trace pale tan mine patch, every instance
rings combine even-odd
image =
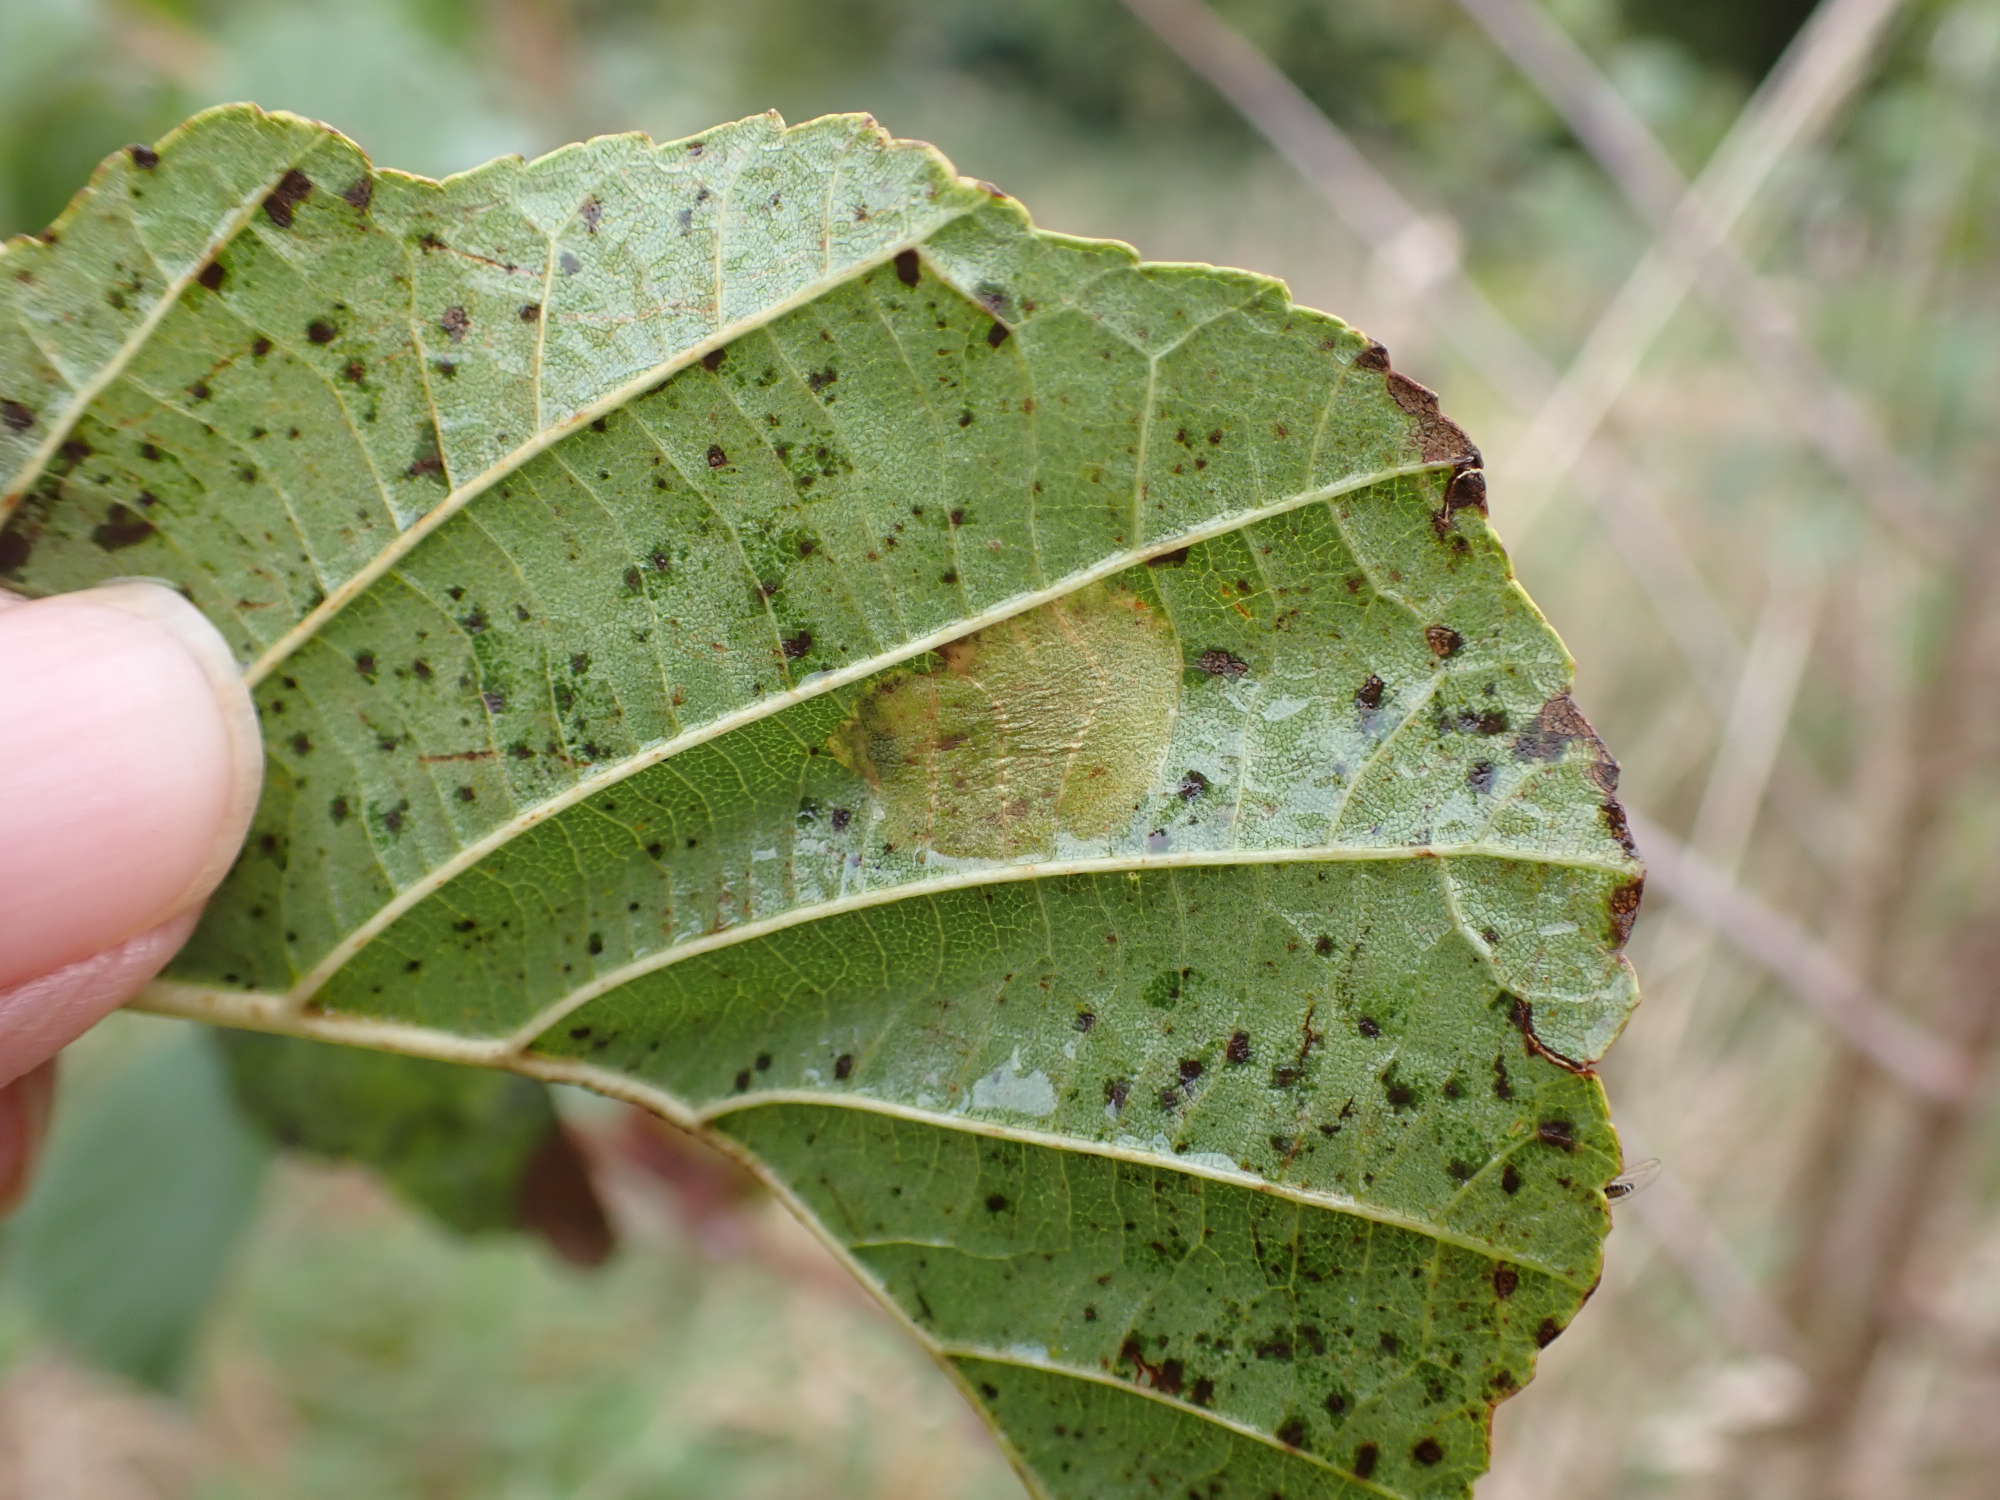
[[[866,779],[881,808],[883,837],[900,848],[922,846],[953,857],[1008,859],[1053,852],[1059,833],[1080,839],[1100,839],[1130,820],[1159,768],[1177,711],[1182,665],[1178,639],[1156,609],[1130,592],[1100,584],[949,643],[917,669],[894,671],[865,696],[855,714],[831,739],[833,754]]]

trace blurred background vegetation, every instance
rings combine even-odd
[[[1989,1063],[2000,1018],[2000,420],[2000,7],[1988,0],[1341,0],[347,0],[0,0],[0,233],[39,229],[109,151],[241,97],[332,121],[385,164],[436,175],[610,130],[676,137],[746,113],[866,110],[1027,201],[1044,225],[1272,273],[1382,339],[1486,447],[1494,518],[1528,587],[1579,656],[1579,696],[1619,754],[1653,886],[1633,950],[1649,997],[1605,1072],[1631,1156],[1665,1160],[1659,1184],[1620,1206],[1605,1285],[1524,1398],[1500,1408],[1490,1500],[1620,1497],[1991,1497],[2000,1468],[2000,1167]],[[637,1500],[641,1497],[1013,1497],[1016,1482],[955,1395],[792,1223],[718,1164],[598,1101],[568,1100],[625,1243],[612,1265],[586,1274],[524,1241],[451,1242],[360,1175],[266,1158],[202,1084],[206,1056],[169,1023],[123,1017],[78,1048],[43,1185],[0,1244],[0,1498],[11,1499]]]

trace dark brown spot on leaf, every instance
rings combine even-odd
[[[313,192],[313,182],[304,172],[294,168],[288,171],[263,203],[264,210],[272,223],[281,228],[289,228],[293,226],[295,207]]]
[[[1644,876],[1620,884],[1611,891],[1608,903],[1611,935],[1615,947],[1623,948],[1629,939],[1643,895]]]
[[[116,502],[110,506],[106,520],[92,531],[92,541],[105,551],[117,551],[144,541],[155,533],[155,526],[124,505]]]
[[[1581,741],[1591,750],[1592,762],[1589,773],[1597,786],[1608,795],[1615,791],[1618,783],[1619,767],[1588,721],[1566,693],[1551,698],[1545,703],[1532,724],[1515,740],[1515,754],[1522,759],[1560,760],[1571,741]]]
[[[1476,461],[1477,451],[1460,428],[1440,413],[1436,393],[1391,368],[1385,375],[1389,394],[1401,408],[1415,419],[1415,433],[1421,458],[1426,462],[1438,463],[1470,459]]]
[[[1446,517],[1463,508],[1474,508],[1482,515],[1488,514],[1487,483],[1483,469],[1466,467],[1454,475],[1447,489],[1445,500]]]

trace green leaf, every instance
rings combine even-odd
[[[450,1228],[465,1233],[539,1228],[560,1252],[583,1263],[597,1263],[610,1251],[609,1231],[578,1154],[563,1132],[545,1086],[527,1078],[460,1068],[396,1054],[335,1049],[290,1038],[239,1031],[224,1034],[223,1052],[238,1105],[286,1147],[364,1163],[376,1169],[394,1188]]]
[[[66,1096],[31,1196],[6,1226],[0,1259],[9,1288],[32,1311],[38,1326],[95,1366],[165,1390],[179,1386],[233,1248],[251,1222],[270,1152],[234,1111],[223,1071],[207,1038],[189,1033],[150,1049],[111,1076]]]
[[[435,183],[372,169],[349,141],[307,122],[231,108],[105,167],[47,244],[17,244],[0,264],[0,465],[20,506],[0,536],[0,575],[37,592],[143,571],[178,581],[237,644],[268,728],[269,786],[245,855],[152,1006],[173,1013],[586,1084],[709,1134],[749,1158],[937,1354],[999,1430],[1033,1489],[1049,1496],[1461,1495],[1484,1466],[1490,1405],[1519,1386],[1596,1282],[1618,1145],[1590,1073],[1636,999],[1622,949],[1640,889],[1609,756],[1569,698],[1571,661],[1514,581],[1487,522],[1477,450],[1370,340],[1245,272],[1141,264],[1126,247],[1034,231],[1019,205],[857,117],[744,121],[680,143],[617,137]]]

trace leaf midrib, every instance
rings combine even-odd
[[[1232,533],[1299,508],[1397,479],[1453,469],[1452,462],[1422,461],[1368,472],[1222,517],[1148,544],[1119,551],[1042,589],[1020,595],[876,655],[812,677],[681,734],[659,742],[622,761],[593,769],[562,791],[503,822],[397,894],[332,948],[291,990],[291,999],[300,1006],[308,1002],[364,947],[410,910],[532,827],[659,763],[833,690],[867,678],[965,636],[1050,603],[1156,557]]]
[[[695,958],[762,939],[790,929],[855,913],[961,890],[1074,876],[1251,866],[1488,858],[1626,874],[1625,865],[1573,856],[1554,856],[1474,842],[1450,845],[1327,845],[1322,847],[1184,851],[1095,856],[959,871],[939,878],[904,882],[827,901],[796,905],[783,912],[674,943],[604,973],[545,1006],[507,1038],[507,1047],[520,1051],[579,1008],[630,983]],[[295,994],[287,999],[294,1010],[302,1010],[309,1002]]]
[[[1532,1270],[1578,1292],[1586,1285],[1555,1265],[1347,1195],[1283,1184],[1251,1173],[1230,1172],[1173,1155],[911,1105],[866,1094],[797,1089],[771,1089],[732,1096],[712,1105],[696,1106],[672,1092],[620,1071],[573,1059],[526,1053],[509,1039],[477,1041],[433,1028],[331,1014],[295,1014],[284,1010],[282,997],[157,980],[133,1005],[155,1013],[508,1072],[581,1087],[644,1108],[684,1130],[711,1138],[719,1120],[754,1109],[792,1104],[886,1116],[932,1128],[1164,1170],[1413,1233],[1494,1261]],[[1510,1145],[1481,1170],[1491,1170],[1512,1153]]]
[[[1361,1491],[1390,1500],[1409,1500],[1404,1491],[1390,1489],[1358,1475],[1309,1450],[1286,1445],[1274,1435],[1216,1411],[1195,1405],[1133,1381],[1122,1380],[1100,1370],[1052,1360],[1033,1360],[1011,1350],[944,1340],[925,1334],[924,1341],[940,1360],[970,1359],[1069,1378],[1103,1386],[1166,1406],[1178,1415],[1198,1419],[1330,1473]]]

